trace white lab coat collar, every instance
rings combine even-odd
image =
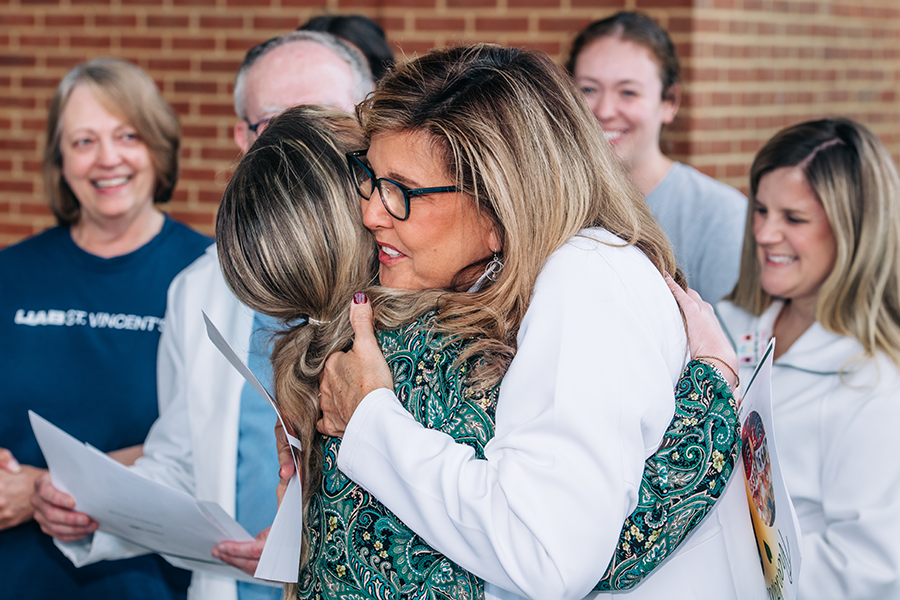
[[[777,366],[791,368],[815,374],[830,375],[841,373],[848,374],[858,371],[866,361],[862,345],[855,339],[829,332],[816,321],[788,350],[773,363]],[[775,321],[784,305],[784,300],[775,300],[763,314],[757,318],[725,300],[717,304],[716,309],[724,329],[738,353],[741,368],[755,369],[772,334]]]

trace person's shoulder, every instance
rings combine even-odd
[[[844,387],[855,390],[861,395],[873,397],[889,397],[900,412],[900,367],[883,351],[876,351],[874,356],[866,354],[863,345],[855,338],[826,331],[817,322],[813,325],[821,330],[810,345],[809,354],[820,353],[822,362],[829,364],[835,373],[839,374]],[[820,347],[816,348],[814,343],[820,343]]]
[[[237,302],[224,280],[220,267],[215,242],[207,247],[199,257],[184,268],[173,278],[169,288],[169,297],[174,306],[184,302],[190,302],[210,306],[215,303],[215,299],[225,299],[229,302]]]
[[[896,412],[900,415],[900,367],[882,352],[877,352],[871,363],[874,369],[877,380],[876,390],[879,395],[885,396],[889,397]]]
[[[830,421],[840,423],[840,429],[854,421],[862,418],[870,423],[865,428],[871,431],[875,421],[881,424],[890,423],[892,428],[900,417],[900,367],[882,352],[876,352],[874,357],[862,355],[862,346],[856,343],[854,348],[857,352],[836,366],[833,377],[834,393],[826,398],[827,414],[832,415]]]
[[[622,239],[603,227],[592,227],[583,229],[565,243],[558,252],[574,252],[572,253],[598,250],[611,247],[625,247],[627,244]]]
[[[67,232],[67,228],[56,226],[14,244],[0,251],[0,264],[15,266],[23,266],[23,262],[44,259],[46,250],[61,243]]]
[[[731,208],[746,209],[747,199],[740,191],[701,172],[689,165],[675,162],[672,167],[667,178],[671,178],[671,182],[679,187],[681,192],[689,195],[700,201],[705,201],[721,203]]]
[[[554,278],[560,281],[560,285],[581,287],[585,285],[590,286],[593,282],[602,281],[605,288],[620,285],[630,290],[640,290],[646,285],[657,288],[660,283],[665,287],[661,276],[657,269],[640,250],[604,228],[595,227],[582,230],[566,242],[550,258],[541,274],[544,279]]]
[[[550,261],[561,263],[565,265],[580,265],[589,261],[603,263],[616,260],[623,256],[623,251],[627,254],[632,247],[620,238],[604,228],[597,227],[583,229],[565,243],[550,257]]]
[[[201,255],[181,271],[173,281],[173,286],[176,281],[194,279],[207,279],[220,274],[220,269],[216,245],[215,241],[207,246]]]
[[[155,238],[132,256],[135,264],[160,265],[166,265],[160,273],[162,277],[167,278],[166,284],[167,288],[175,276],[204,254],[207,249],[214,243],[213,239],[196,231],[166,215],[163,228]]]
[[[161,232],[160,238],[165,240],[166,245],[177,245],[188,251],[196,252],[196,256],[201,255],[214,241],[211,237],[207,236],[176,220],[166,214],[163,229]]]

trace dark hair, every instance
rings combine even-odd
[[[367,60],[375,82],[379,81],[394,63],[394,52],[388,43],[383,29],[371,19],[361,15],[323,15],[314,18],[298,28],[297,30],[318,31],[330,33],[349,42],[360,50]]]
[[[579,33],[573,42],[565,67],[573,76],[578,56],[588,44],[602,37],[617,37],[643,46],[648,49],[657,60],[662,84],[662,100],[672,100],[673,87],[680,82],[680,63],[673,44],[667,32],[655,21],[641,12],[622,11],[602,20],[595,21]]]

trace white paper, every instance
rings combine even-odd
[[[101,531],[117,536],[151,551],[204,564],[239,578],[242,572],[210,556],[212,548],[222,541],[248,542],[254,539],[215,503],[199,501],[183,491],[170,488],[133,472],[94,447],[79,441],[33,412],[29,411],[31,424],[48,466],[54,486],[72,496],[76,501],[75,509],[89,515],[97,521]]]
[[[776,600],[795,600],[797,596],[798,576],[801,562],[800,529],[798,520],[781,471],[772,416],[771,374],[775,341],[773,338],[753,375],[742,400],[739,415],[742,428],[742,455],[735,468],[743,475],[738,479],[745,487],[752,522],[769,597]],[[745,460],[751,456],[751,469],[745,469]]]
[[[238,356],[209,318],[204,311],[201,311],[206,325],[208,336],[215,346],[262,397],[266,399],[275,411],[288,441],[295,448],[299,451],[301,450],[300,441],[289,432],[285,425],[276,401],[244,362]],[[295,467],[299,468],[295,457]]]
[[[290,480],[266,542],[254,576],[260,579],[275,581],[296,583],[299,576],[302,524],[302,492],[299,477],[296,472]]]
[[[299,463],[294,455],[295,472],[290,481],[275,518],[255,572],[255,577],[266,580],[293,583],[298,581],[302,535],[302,488],[299,477]],[[209,338],[225,357],[260,394],[267,399],[277,415],[287,440],[297,451],[301,450],[300,441],[290,433],[286,427],[276,400],[272,397],[249,368],[237,355],[209,318],[204,311],[203,315]]]

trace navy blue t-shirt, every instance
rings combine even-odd
[[[85,252],[72,241],[69,227],[56,227],[0,252],[0,447],[9,448],[20,463],[47,468],[26,416],[29,408],[75,437],[106,452],[142,443],[158,414],[156,375],[157,348],[164,321],[168,285],[177,274],[202,254],[212,240],[167,217],[160,233],[140,249],[123,256],[106,259]],[[0,588],[0,600],[59,597],[68,600],[185,598],[190,573],[173,567],[156,555],[117,561],[105,561],[76,570],[33,521],[0,532],[0,563],[4,574]]]

